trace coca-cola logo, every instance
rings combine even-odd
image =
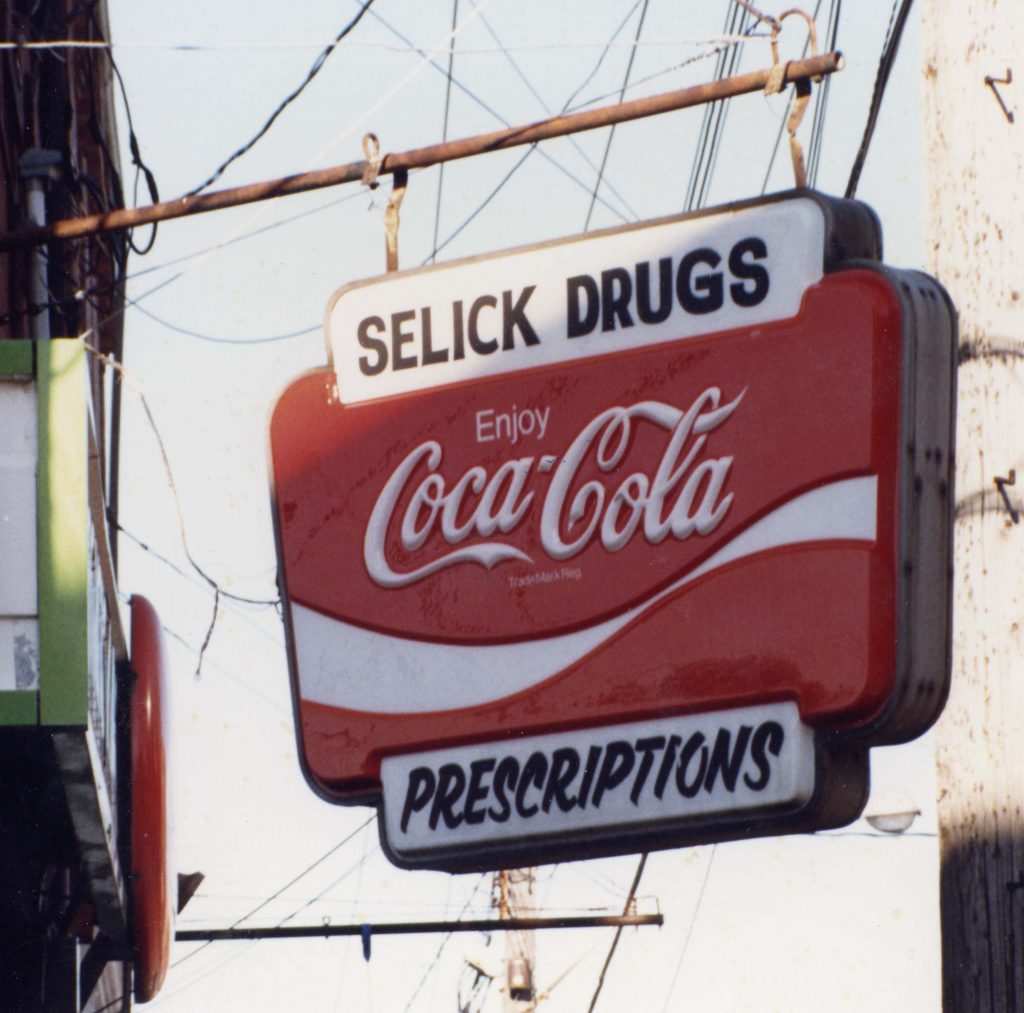
[[[734,456],[709,452],[709,435],[728,421],[742,401],[745,390],[724,404],[721,388],[710,385],[684,409],[655,399],[605,409],[584,424],[562,455],[528,455],[505,461],[492,471],[477,463],[458,475],[445,475],[445,450],[439,439],[427,439],[411,450],[386,480],[366,525],[362,556],[370,578],[381,588],[401,588],[463,563],[490,569],[505,561],[538,562],[504,537],[531,522],[538,525],[539,545],[552,561],[570,560],[596,541],[608,553],[620,552],[637,534],[654,547],[670,537],[679,541],[712,533],[722,522],[735,499],[727,484]],[[629,464],[635,426],[642,420],[664,432],[664,448],[653,472]],[[412,569],[396,570],[389,561],[388,539],[396,539],[407,556],[418,553],[435,534],[449,550]],[[510,441],[515,442],[530,420],[529,432],[545,430],[548,415],[537,408],[535,414],[522,413],[522,424],[508,425]],[[551,474],[544,493],[537,488],[538,476]],[[593,477],[582,479],[585,468]]]

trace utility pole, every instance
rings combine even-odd
[[[535,933],[531,930],[513,930],[506,932],[505,970],[505,987],[503,999],[503,1013],[523,1013],[536,1008],[534,975],[535,953]],[[535,910],[533,891],[535,869],[528,868],[502,871],[497,874],[497,899],[501,919],[532,917]]]
[[[1024,1008],[1024,597],[1024,359],[1024,196],[1024,64],[1018,62],[1024,49],[1024,10],[1018,0],[927,0],[921,8],[927,192],[927,269],[947,286],[960,312],[960,354],[957,441],[954,653],[951,697],[937,730],[941,867],[940,882],[944,1010],[1010,1013]]]

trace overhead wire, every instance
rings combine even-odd
[[[438,964],[445,949],[454,933],[450,930],[442,940],[431,962],[427,967],[417,986],[404,1007],[403,1013],[410,1013],[413,1004],[427,981]],[[456,920],[461,921],[472,904],[481,885],[488,873],[482,873],[479,878]]]
[[[515,73],[538,103],[547,117],[553,115],[552,109],[529,79],[513,56],[510,49],[504,47],[502,41],[486,16],[481,15],[481,23],[494,40],[501,48],[502,53]],[[587,164],[596,172],[598,167],[574,134],[568,134],[565,138]],[[627,200],[613,185],[606,180],[605,186],[635,220],[639,217]]]
[[[706,104],[683,209],[688,211],[698,209],[705,205],[716,166],[730,103],[727,99]],[[716,62],[715,80],[719,80],[734,73],[742,56],[742,44],[723,49]],[[743,34],[750,6],[737,0],[726,11],[725,32]],[[766,20],[766,16],[755,12],[754,16],[761,20]]]
[[[680,953],[662,1009],[662,1013],[667,1013],[677,980],[682,968],[701,909],[709,879],[712,866],[717,850],[717,844],[712,844],[701,885]]]
[[[504,175],[483,200],[446,238],[433,252],[432,256],[444,249],[466,229],[484,210],[525,163],[537,148],[536,144],[528,147],[512,167]],[[605,48],[594,65],[581,83],[572,93],[563,105],[561,112],[565,113],[582,90],[593,78],[601,67],[608,52],[610,44],[617,38],[635,11],[643,0],[635,0],[634,4],[619,23]],[[432,258],[427,258],[420,265],[425,265]]]
[[[452,80],[452,74],[454,63],[455,48],[453,42],[449,49],[442,131],[442,143],[447,142],[451,100]],[[432,247],[431,260],[435,259],[438,246],[438,242],[445,164],[441,161],[439,168]],[[458,0],[452,0],[452,28],[457,24],[458,8]]]
[[[222,665],[217,662],[207,659],[205,663],[220,672],[252,695],[262,700],[275,710],[288,715],[292,714],[292,706],[286,706],[268,696]],[[198,657],[199,649],[180,633],[165,624],[161,624],[161,629],[167,636]]]
[[[584,225],[583,232],[588,232],[598,193],[603,179],[616,129],[613,123],[608,133],[600,166],[594,186]],[[634,63],[636,52],[636,46],[630,52],[623,81],[618,100],[621,103],[625,94]],[[644,0],[638,21],[635,40],[639,42],[649,5],[649,0]]]
[[[331,42],[320,52],[303,81],[280,102],[256,133],[226,159],[202,182],[187,192],[184,196],[193,196],[203,191],[218,179],[230,165],[251,150],[267,133],[284,110],[296,100],[316,77],[337,46],[355,29],[375,0],[364,0],[357,14],[348,21]]]
[[[133,197],[133,201],[137,201],[139,174],[144,177],[151,202],[155,204],[160,202],[159,190],[155,175],[142,156],[141,149],[136,132],[126,85],[120,69],[114,57],[112,48],[106,47],[106,54],[121,95],[128,131],[129,153],[133,164],[136,168],[136,177]],[[159,227],[154,223],[147,243],[140,247],[135,244],[132,230],[128,232],[127,242],[132,251],[141,256],[147,255],[154,247]],[[102,29],[98,21],[94,5],[87,10],[90,24],[97,33],[102,35]],[[108,150],[107,155],[108,161],[114,162]],[[119,195],[123,204],[123,192]]]
[[[607,972],[615,955],[622,933],[623,928],[620,924],[616,929],[610,946],[598,978],[588,1009],[588,1013],[593,1013],[604,985]],[[636,892],[645,869],[649,853],[643,852],[641,856],[622,911],[623,915],[628,915],[635,900]]]
[[[326,210],[359,199],[365,199],[365,192],[353,191],[342,196],[252,230],[168,260],[126,273],[114,282],[101,284],[78,289],[70,296],[60,299],[54,298],[43,304],[18,311],[0,315],[0,327],[16,319],[46,310],[62,307],[71,301],[83,301],[93,296],[105,294],[123,282],[135,281],[145,276],[213,254],[234,245],[309,217],[319,215]],[[173,329],[174,325],[160,321]],[[227,339],[223,339],[225,343],[235,343]]]
[[[404,75],[382,96],[365,108],[334,137],[321,150],[307,165],[307,169],[319,164],[344,139],[376,112],[385,106],[410,85],[428,64],[433,62],[433,55],[465,29],[492,0],[483,0],[482,4],[463,20],[454,31],[449,33],[429,51],[417,50],[422,55],[417,65]],[[263,205],[237,228],[228,233],[226,238],[192,261],[180,272],[154,286],[135,298],[132,303],[140,302],[195,270],[223,248],[229,245],[253,223],[264,217],[270,205]],[[104,317],[97,326],[101,326],[125,312],[129,305],[123,306]]]
[[[808,182],[810,187],[815,188],[820,168],[824,138],[824,130],[832,81],[830,74],[819,86],[816,99],[812,124],[808,155]],[[836,52],[838,45],[838,35],[842,5],[841,0],[830,0],[828,21],[826,27],[827,47],[829,51]]]
[[[237,920],[231,927],[236,927],[277,898],[293,885],[314,870],[362,831],[364,827],[376,818],[375,813],[281,888]],[[155,1007],[196,985],[257,944],[260,940],[250,940],[243,943],[218,964],[205,970],[197,977],[171,991],[163,990],[151,1001],[150,1006]],[[196,948],[170,964],[169,971],[180,966],[212,945],[212,941],[208,940],[200,944]],[[105,1013],[123,1002],[127,995],[120,994],[92,1013]],[[348,875],[365,861],[365,857],[348,870]]]
[[[906,24],[913,4],[913,0],[900,0],[899,7],[894,19],[890,19],[890,29],[884,42],[870,102],[865,126],[860,146],[854,160],[844,196],[848,199],[855,197],[863,169],[877,123],[878,117]]]
[[[630,92],[647,83],[683,69],[696,63],[725,52],[740,42],[763,40],[771,40],[769,35],[755,33],[756,24],[745,33],[672,65],[630,82],[626,90]],[[562,111],[569,113],[575,112],[618,95],[618,90],[595,95]]]
[[[65,39],[23,41],[0,41],[0,51],[23,50],[57,50],[64,49],[179,52],[188,53],[285,51],[319,49],[325,44],[319,41],[301,42],[285,42],[185,43],[134,43]],[[522,44],[509,47],[495,47],[479,46],[460,49],[462,55],[493,55],[505,52],[537,52],[602,48],[607,44],[600,40],[588,41],[566,41]],[[627,41],[613,43],[614,47],[671,48],[743,40],[738,37],[713,35],[701,37],[666,37],[639,42]],[[418,49],[412,44],[399,46],[374,40],[350,40],[345,48],[366,48],[398,53],[415,53]]]
[[[290,879],[281,887],[233,922],[229,928],[236,928],[262,910],[321,865],[353,839],[370,823],[376,819],[375,812],[357,827]],[[170,970],[178,967],[194,957],[211,945],[211,941],[205,941],[188,953],[170,964]]]
[[[241,346],[270,344],[302,337],[321,330],[323,325],[318,322],[293,331],[272,335],[253,338],[231,338],[206,333],[183,327],[166,320],[140,304],[136,300],[126,299],[131,308],[136,310],[163,327],[176,333],[210,343]]]
[[[499,113],[488,103],[453,75],[452,80],[453,85],[469,97],[472,101],[506,127],[513,125]],[[541,157],[579,187],[590,193],[591,187],[581,179],[542,147],[537,147]],[[404,34],[374,9],[369,13],[390,32],[407,44],[414,45]],[[414,47],[416,52],[421,53],[432,67],[442,75],[446,75],[445,69],[431,56],[418,47]],[[621,210],[600,197],[599,201],[624,222],[629,220]],[[473,5],[474,16],[480,13],[485,5]]]
[[[161,1002],[175,997],[191,989],[221,970],[228,964],[248,952],[262,941],[258,938],[246,941],[229,953],[218,963],[199,972],[194,978],[182,983],[172,991],[160,993],[152,1002],[153,1007]],[[348,877],[361,868],[374,852],[364,854],[352,865],[313,898],[275,924],[274,928],[281,928],[303,910],[316,903]]]

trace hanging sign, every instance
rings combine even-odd
[[[310,783],[329,800],[380,803],[385,847],[398,864],[452,869],[485,868],[839,825],[856,817],[867,793],[867,747],[920,735],[942,709],[948,677],[954,316],[944,291],[927,276],[880,266],[877,221],[864,205],[800,193],[356,283],[335,295],[326,317],[332,365],[294,380],[274,406],[270,434],[277,529],[301,758]]]

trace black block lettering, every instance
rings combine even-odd
[[[706,771],[708,762],[708,750],[705,744],[705,736],[698,731],[688,739],[681,752],[675,776],[677,788],[681,795],[688,798],[694,798],[698,793]],[[687,774],[691,761],[699,751],[700,757],[700,765],[696,776],[688,781]]]
[[[767,270],[762,265],[749,263],[744,258],[749,255],[752,259],[763,260],[767,257],[767,247],[763,240],[757,237],[749,237],[738,242],[729,254],[729,269],[733,276],[744,280],[730,284],[730,293],[734,302],[739,306],[752,307],[763,301],[769,292],[770,280]],[[752,288],[747,288],[746,281],[752,282]]]
[[[415,336],[414,332],[401,330],[402,325],[415,318],[415,311],[411,310],[392,314],[391,323],[392,368],[396,370],[412,368],[417,365],[416,355],[408,356],[402,354],[402,346],[413,341]]]
[[[751,745],[751,758],[759,770],[758,778],[751,778],[749,774],[744,774],[743,781],[752,791],[761,791],[766,787],[769,781],[771,772],[770,763],[766,755],[766,750],[776,757],[780,755],[785,737],[784,731],[781,725],[774,721],[767,721],[760,725],[754,734]]]
[[[534,291],[536,286],[527,286],[521,293],[513,306],[511,289],[504,291],[502,295],[503,323],[503,350],[508,351],[512,350],[514,346],[514,328],[518,326],[524,342],[527,346],[538,345],[540,340],[525,314],[525,305]]]
[[[581,275],[567,279],[567,337],[572,338],[587,335],[593,331],[598,321],[600,305],[598,288],[594,279],[588,275]],[[581,312],[580,292],[586,295],[586,310],[585,315]]]
[[[671,772],[682,740],[680,736],[674,734],[670,736],[667,748],[662,760],[655,783],[654,792],[656,798],[661,799],[669,776]]]
[[[604,758],[595,784],[593,796],[593,805],[598,808],[605,791],[613,790],[623,782],[631,771],[634,765],[634,753],[633,748],[629,742],[622,740],[616,740],[607,744]]]
[[[557,748],[552,755],[551,766],[542,802],[542,810],[549,813],[552,801],[556,802],[560,811],[568,812],[575,808],[577,801],[575,796],[570,797],[566,793],[566,789],[575,778],[580,768],[580,757],[574,748]]]
[[[713,791],[717,775],[721,774],[724,785],[729,792],[734,792],[746,752],[747,745],[753,730],[751,726],[741,725],[731,755],[729,751],[731,736],[730,730],[723,728],[719,729],[712,751],[704,789],[709,793]]]
[[[632,296],[632,280],[628,271],[620,267],[603,271],[601,275],[602,332],[613,331],[616,326],[627,327],[633,326],[633,320],[629,312],[629,306]]]
[[[424,365],[439,363],[448,361],[449,353],[447,348],[437,349],[432,348],[432,333],[431,310],[429,306],[421,308],[421,324],[423,355],[422,360]]]
[[[589,747],[587,758],[584,767],[583,777],[578,798],[579,808],[586,808],[593,779],[598,769],[598,764],[602,751],[602,746],[593,745]]]
[[[432,770],[424,766],[414,768],[410,773],[406,795],[400,825],[403,833],[407,831],[409,820],[412,814],[425,808],[432,796],[436,786],[436,780]]]
[[[494,768],[496,761],[492,758],[487,758],[474,761],[470,764],[470,775],[464,810],[464,819],[467,824],[473,825],[482,823],[487,815],[485,808],[477,808],[477,804],[483,801],[487,798],[491,786],[483,783],[484,776]]]
[[[642,754],[640,765],[633,786],[630,797],[633,804],[637,805],[647,779],[654,762],[654,753],[664,748],[666,743],[665,736],[655,736],[642,739],[636,741],[635,746],[636,751]]]
[[[378,334],[385,330],[385,324],[382,318],[374,315],[361,321],[357,329],[357,338],[360,346],[375,353],[376,358],[372,363],[367,356],[361,356],[358,361],[360,370],[365,376],[372,376],[377,375],[386,369],[388,362],[388,349],[386,343],[379,338],[370,335],[369,329],[374,328]]]
[[[494,807],[488,808],[488,813],[492,820],[499,823],[505,822],[510,818],[511,808],[506,791],[506,785],[509,790],[514,790],[518,781],[520,770],[518,760],[513,757],[505,757],[499,763],[496,770],[492,785],[493,794],[499,805],[496,811]]]
[[[471,348],[478,354],[484,355],[496,352],[499,346],[496,338],[485,341],[480,338],[478,319],[482,309],[488,307],[497,308],[497,299],[489,294],[476,298],[470,308],[468,319],[468,337]]]
[[[452,315],[453,323],[453,357],[456,361],[465,358],[464,337],[463,312],[463,304],[461,300],[458,300],[453,303],[453,311]]]
[[[523,818],[530,818],[537,812],[539,807],[535,804],[527,806],[525,800],[526,791],[532,784],[538,788],[542,788],[548,769],[548,761],[545,755],[539,752],[533,752],[524,765],[515,798],[517,814]]]
[[[439,818],[443,817],[445,825],[450,829],[456,829],[463,821],[462,813],[456,812],[455,806],[466,787],[466,776],[460,765],[455,763],[449,763],[441,766],[438,772],[438,784],[429,819],[429,826],[434,831],[437,827]]]
[[[722,259],[713,249],[701,248],[688,253],[680,262],[676,280],[676,292],[679,303],[686,312],[693,314],[706,314],[720,309],[723,304],[723,284],[721,271],[714,271],[700,275],[694,280],[692,276],[695,268],[698,264],[716,268]]]
[[[637,312],[641,321],[646,324],[656,324],[665,321],[672,312],[672,262],[670,257],[659,259],[658,266],[658,304],[656,309],[652,309],[650,285],[650,265],[647,261],[636,264],[636,286]]]

